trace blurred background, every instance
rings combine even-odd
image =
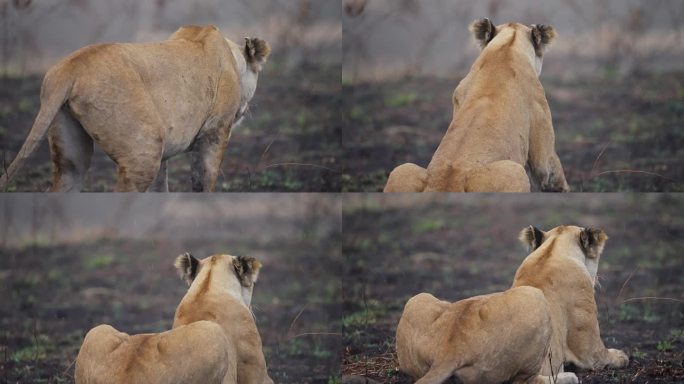
[[[128,334],[164,331],[170,329],[176,308],[188,288],[172,265],[176,256],[187,251],[201,259],[216,253],[253,256],[264,263],[256,286],[252,303],[270,375],[278,383],[329,383],[339,377],[341,354],[341,305],[340,301],[341,233],[340,198],[324,194],[215,195],[210,197],[181,196],[67,195],[6,194],[0,198],[0,297],[0,382],[52,383],[73,382],[73,365],[85,333],[98,324],[107,323]]]
[[[467,29],[474,19],[488,17],[496,24],[519,22],[526,24],[548,24],[555,27],[559,36],[546,53],[541,78],[553,115],[557,149],[571,187],[576,191],[684,191],[684,172],[682,150],[684,140],[684,3],[676,0],[551,0],[542,2],[531,0],[508,1],[428,0],[343,0],[343,95],[345,126],[344,139],[345,147],[344,190],[381,191],[390,170],[399,164],[410,161],[426,167],[451,121],[451,94],[480,52]]]
[[[678,194],[642,194],[524,195],[480,194],[474,195],[348,194],[343,199],[344,232],[343,239],[344,268],[342,325],[344,334],[343,374],[366,376],[387,384],[414,382],[407,376],[398,372],[394,346],[396,327],[407,299],[421,292],[428,292],[443,300],[453,302],[477,295],[506,290],[512,283],[516,270],[528,254],[518,239],[519,232],[531,224],[545,231],[565,224],[602,228],[609,236],[598,269],[599,284],[595,293],[602,339],[607,347],[624,349],[630,356],[630,366],[619,370],[604,370],[577,374],[583,383],[670,383],[684,381],[684,257],[684,198]]]
[[[217,189],[227,191],[320,191],[339,190],[339,158],[341,154],[339,108],[342,33],[340,3],[334,0],[191,0],[123,0],[114,2],[105,0],[0,0],[0,158],[9,163],[17,152],[32,124],[39,107],[39,94],[43,73],[64,56],[88,44],[111,42],[147,42],[164,40],[182,25],[216,25],[227,38],[242,44],[244,36],[259,36],[271,44],[273,52],[260,76],[258,88],[251,104],[251,113],[234,132],[225,155]],[[50,166],[48,146],[45,142],[36,152],[30,165],[24,168],[13,184],[12,190],[41,191],[49,187]],[[89,191],[108,191],[114,187],[114,165],[97,147],[86,185]],[[171,161],[170,185],[172,190],[190,191],[189,172],[189,156],[180,156]]]

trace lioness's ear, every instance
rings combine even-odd
[[[525,245],[529,252],[536,250],[543,243],[544,239],[544,232],[535,227],[530,225],[530,226],[526,228],[521,231],[519,236],[519,240]]]
[[[174,265],[178,272],[181,278],[185,280],[189,286],[196,277],[199,265],[199,261],[193,256],[187,252],[176,258]]]
[[[482,48],[483,48],[493,39],[496,34],[496,28],[492,22],[488,18],[485,18],[474,21],[470,26],[469,29]]]
[[[579,238],[580,244],[585,254],[589,258],[596,258],[601,255],[606,241],[608,237],[603,230],[599,229],[591,228],[586,228],[581,231]]]
[[[233,259],[233,266],[240,282],[242,286],[246,287],[250,287],[253,283],[257,281],[259,271],[262,265],[259,261],[252,257],[238,256]]]
[[[265,41],[261,39],[257,38],[252,38],[246,37],[244,51],[245,49],[245,58],[248,63],[254,66],[258,66],[254,69],[261,70],[259,65],[264,63],[267,59],[270,54],[271,50],[270,45]]]
[[[530,26],[531,30],[531,36],[533,45],[535,49],[535,52],[538,57],[542,57],[544,49],[556,38],[556,33],[555,29],[551,26],[542,24],[536,25],[534,24]]]

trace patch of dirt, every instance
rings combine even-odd
[[[556,148],[572,191],[601,192],[630,191],[648,192],[657,191],[684,191],[684,131],[680,128],[684,117],[684,72],[660,74],[637,74],[626,78],[606,77],[586,78],[568,81],[542,76],[542,80],[551,109],[556,137]],[[439,78],[425,76],[384,82],[343,85],[343,105],[345,162],[343,173],[343,191],[381,191],[391,170],[402,163],[412,162],[426,168],[452,119],[452,94],[461,78]]]
[[[455,301],[481,294],[502,291],[510,287],[516,270],[526,255],[517,238],[519,231],[531,224],[546,230],[565,223],[603,228],[609,236],[598,271],[601,285],[596,292],[602,341],[607,347],[623,349],[632,357],[626,369],[577,373],[584,383],[670,383],[684,380],[684,296],[682,292],[684,268],[684,222],[679,214],[684,208],[684,199],[676,195],[607,195],[498,196],[477,194],[478,196],[374,195],[348,196],[345,204],[343,246],[346,261],[343,287],[344,375],[363,375],[384,383],[412,383],[410,377],[398,371],[394,343],[395,331],[406,301],[416,293],[429,292],[444,300]]]
[[[217,191],[339,191],[341,187],[340,177],[341,135],[342,128],[338,113],[341,103],[340,66],[306,63],[287,71],[274,62],[265,67],[260,76],[258,88],[250,106],[250,113],[233,132],[225,154],[217,184]],[[9,165],[26,138],[40,106],[39,97],[42,77],[32,77],[0,79],[0,164]],[[52,166],[46,138],[10,185],[9,191],[45,191],[50,187]],[[85,191],[112,191],[115,186],[116,167],[114,163],[95,144],[95,153],[84,186]],[[190,191],[190,155],[184,154],[171,159],[169,163],[169,185],[171,191]]]

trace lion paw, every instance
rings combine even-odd
[[[629,362],[629,358],[627,354],[621,350],[613,349],[608,349],[609,354],[611,358],[611,362],[609,364],[610,367],[617,368],[621,368],[627,366]]]
[[[571,372],[561,372],[556,376],[556,380],[555,383],[558,384],[578,384],[579,380],[575,373]]]

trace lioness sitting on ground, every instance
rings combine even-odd
[[[453,95],[453,118],[447,131],[426,169],[411,163],[401,165],[391,171],[384,192],[450,191],[455,192],[530,192],[530,181],[524,168],[527,164],[542,191],[570,191],[559,158],[555,151],[555,140],[550,111],[543,88],[538,78],[541,72],[544,49],[555,39],[555,29],[546,25],[526,25],[511,23],[495,26],[486,18],[473,23],[469,28],[483,49],[467,75],[456,88]]]
[[[541,290],[549,303],[553,333],[550,349],[550,359],[545,359],[541,374],[546,375],[563,371],[563,363],[571,363],[581,369],[601,369],[605,367],[620,368],[628,365],[628,356],[621,350],[605,348],[600,335],[594,291],[599,260],[608,236],[600,229],[581,228],[576,226],[560,226],[546,232],[531,226],[521,232],[520,239],[532,252],[519,267],[514,278],[513,287],[530,286]]]
[[[177,308],[172,330],[157,334],[130,335],[120,332],[108,325],[99,325],[88,332],[76,360],[75,379],[78,384],[132,383],[169,384],[176,383],[273,384],[267,372],[260,336],[250,309],[251,297],[261,266],[261,262],[249,257],[222,255],[213,255],[200,261],[187,253],[176,258],[175,265],[181,275],[191,286]]]
[[[594,289],[599,260],[607,238],[603,230],[582,228],[574,226],[560,226],[546,233],[530,226],[521,232],[520,239],[532,252],[518,268],[512,288],[505,292],[471,298],[454,303],[441,301],[424,292],[408,300],[397,328],[396,345],[400,369],[415,378],[422,384],[443,382],[454,375],[465,383],[578,383],[575,373],[563,372],[563,363],[572,363],[582,369],[620,368],[628,365],[628,357],[623,351],[605,348],[600,338]]]
[[[41,108],[25,142],[4,175],[0,176],[0,190],[6,189],[8,183],[35,149],[47,132],[53,165],[52,191],[81,191],[84,176],[89,167],[93,151],[93,140],[118,166],[116,191],[168,191],[167,159],[189,150],[193,157],[191,170],[193,191],[213,191],[232,128],[239,122],[256,90],[258,75],[270,52],[269,44],[259,38],[247,38],[242,46],[224,38],[216,27],[185,26],[179,29],[165,42],[140,44],[97,44],[80,49],[58,63],[46,73],[41,90]]]

